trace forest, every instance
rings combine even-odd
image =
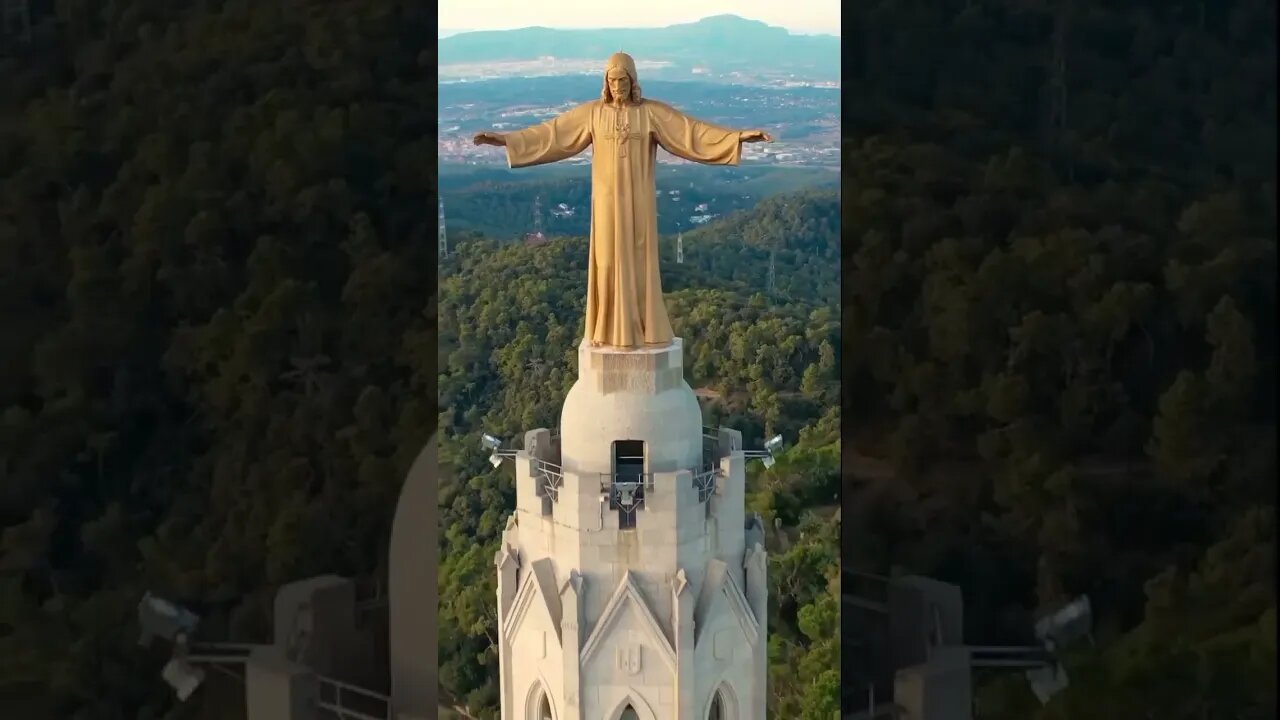
[[[361,3],[144,0],[108,3],[59,0],[33,4],[37,14],[32,44],[0,59],[0,445],[0,697],[6,717],[29,719],[235,718],[205,706],[236,690],[216,688],[179,707],[159,675],[164,659],[137,648],[136,603],[149,590],[194,609],[208,638],[257,643],[268,638],[272,596],[279,584],[321,573],[376,577],[384,563],[391,516],[406,470],[436,425],[435,80],[431,6],[374,0]]]
[[[986,720],[1077,720],[1096,717],[1267,718],[1276,712],[1275,500],[1276,496],[1276,84],[1275,3],[1256,0],[1205,2],[985,1],[860,3],[846,18],[844,90],[842,368],[846,453],[843,567],[876,574],[919,573],[960,584],[965,596],[966,641],[972,645],[1029,644],[1033,619],[1084,593],[1095,608],[1094,642],[1067,651],[1068,689],[1041,707],[1018,672],[979,676],[974,717]]]
[[[843,478],[842,555],[845,568],[934,575],[964,588],[969,643],[1023,643],[1035,614],[1083,592],[1097,608],[1095,643],[1067,658],[1073,686],[1041,708],[1017,674],[980,678],[975,715],[984,720],[1077,720],[1102,716],[1250,720],[1275,715],[1276,9],[1268,0],[934,0],[871,0],[846,9],[839,309],[824,303],[830,243],[772,248],[754,222],[820,235],[832,221],[766,210],[685,234],[686,264],[669,268],[672,317],[732,351],[698,357],[693,380],[722,394],[707,410],[754,438],[775,427],[797,438],[782,463],[752,475],[752,507],[788,528],[773,554],[778,619],[772,652],[775,717],[830,718],[834,655],[833,519],[823,514],[836,422],[843,422],[845,453],[889,468]],[[575,332],[573,281],[512,287],[540,310],[517,319],[497,288],[458,282],[484,255],[512,268],[581,268],[583,240],[569,236],[536,249],[464,238],[436,301],[434,17],[423,3],[217,0],[33,0],[37,23],[30,44],[6,43],[0,57],[0,688],[0,703],[16,717],[84,720],[216,716],[197,702],[176,708],[131,627],[136,599],[150,589],[198,609],[210,632],[246,642],[265,637],[274,587],[322,571],[365,577],[380,573],[391,509],[407,466],[435,425],[460,438],[474,426],[505,434],[555,420],[527,391],[563,392],[567,364],[551,348]],[[484,554],[453,553],[462,532],[493,533],[507,501],[495,476],[473,474],[475,443],[457,439],[449,462],[478,489],[441,497],[459,527],[441,538],[454,602],[441,610],[445,690],[480,709],[493,698],[485,676]],[[507,333],[495,358],[458,316]],[[778,291],[756,293],[774,254]],[[778,337],[792,346],[756,356],[748,351]],[[840,413],[834,414],[831,368],[840,368]]]

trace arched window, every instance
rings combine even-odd
[[[723,707],[723,703],[721,693],[717,690],[712,699],[708,714],[708,720],[726,720]]]
[[[544,693],[541,698],[538,708],[537,720],[553,720],[553,717],[549,697]]]
[[[639,716],[632,705],[628,704],[621,714],[618,720],[639,720]]]

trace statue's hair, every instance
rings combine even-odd
[[[629,102],[633,104],[640,104],[642,96],[641,88],[634,74],[629,71],[626,71],[631,83],[631,92]],[[602,100],[606,103],[612,103],[613,99],[608,80],[608,71],[606,70],[603,81]]]

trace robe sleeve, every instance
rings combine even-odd
[[[584,151],[592,142],[591,116],[593,107],[591,102],[570,110],[541,124],[513,132],[504,134],[508,160],[510,168],[519,168],[555,162],[569,158]]]
[[[649,108],[650,127],[659,145],[674,155],[688,160],[707,164],[738,165],[741,158],[741,132],[711,124],[686,115],[663,103],[646,100],[645,105]]]

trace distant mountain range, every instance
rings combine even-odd
[[[511,30],[467,32],[439,39],[439,64],[472,64],[529,61],[550,57],[567,60],[592,59],[602,61],[620,49],[632,55],[637,61],[670,63],[670,72],[687,74],[700,69],[715,75],[737,72],[765,75],[797,74],[811,80],[838,80],[840,72],[840,38],[833,35],[797,35],[779,27],[733,15],[718,15],[690,23],[658,28],[569,30],[535,27]]]

